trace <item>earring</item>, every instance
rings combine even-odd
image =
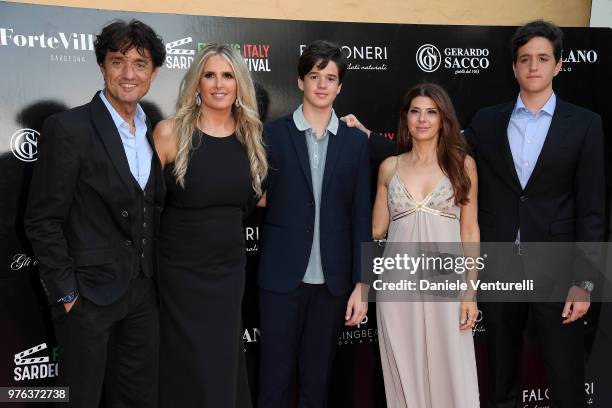
[[[237,97],[234,104],[236,108],[239,108],[241,106],[240,102],[238,98]]]
[[[195,104],[198,108],[200,106],[202,101],[201,98],[200,94],[198,92],[195,97]]]

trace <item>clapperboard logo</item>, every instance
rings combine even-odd
[[[180,47],[193,42],[192,37],[187,37],[166,44],[166,59],[165,64],[167,68],[174,69],[188,69],[192,63],[195,53],[195,49],[190,49],[178,48]]]
[[[33,355],[47,349],[47,343],[42,343],[38,345],[18,353],[14,355],[14,361],[15,365],[14,372],[14,380],[17,381],[36,380],[48,378],[57,377],[58,373],[57,352],[57,348],[53,349],[53,362],[49,356],[31,357]]]
[[[27,365],[32,364],[49,363],[49,356],[39,357],[35,357],[27,358],[27,357],[40,351],[48,348],[45,342],[36,346],[18,353],[14,357],[14,361],[16,366]]]

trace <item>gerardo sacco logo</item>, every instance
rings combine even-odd
[[[20,33],[13,28],[6,28],[0,27],[0,47],[6,47],[27,48],[31,49],[36,48],[50,50],[49,59],[54,62],[65,63],[81,63],[86,61],[86,56],[82,54],[75,54],[72,52],[94,52],[94,35],[89,33],[64,32],[50,33],[45,32],[31,33]],[[65,52],[71,52],[69,55]]]
[[[18,159],[25,162],[32,162],[37,160],[37,142],[40,135],[39,131],[27,128],[16,131],[11,137],[10,146],[13,155]]]
[[[346,44],[341,46],[343,56],[347,59],[348,63],[347,70],[384,71],[388,69],[388,50],[386,46],[376,45],[348,45]],[[299,47],[300,56],[302,54],[307,45],[301,44]]]
[[[428,44],[424,44],[417,50],[416,57],[416,61],[419,68],[425,72],[429,73],[437,70],[441,66],[442,58],[440,52],[434,45]]]
[[[432,44],[423,44],[417,49],[416,56],[416,62],[418,67],[423,71],[429,73],[437,71],[440,68],[453,71],[454,75],[465,74],[479,74],[482,70],[487,69],[490,65],[489,59],[490,51],[485,48],[469,48],[447,47],[441,52],[439,48]]]
[[[362,321],[357,327],[349,328],[342,330],[338,337],[337,342],[338,346],[367,343],[374,343],[378,342],[378,331],[376,327],[368,326],[369,317],[366,315]]]
[[[167,43],[166,48],[167,56],[166,54],[165,66],[170,69],[179,69],[184,70],[188,69],[193,61],[195,54],[203,49],[209,43],[205,42],[194,43],[193,37],[186,37],[181,39]],[[251,43],[226,43],[226,45],[238,51],[243,57],[248,67],[251,72],[271,72],[269,58],[271,48],[269,44]]]
[[[14,380],[18,381],[42,379],[48,378],[57,377],[58,373],[58,365],[57,361],[58,353],[57,347],[53,348],[51,355],[33,357],[29,357],[48,348],[46,343],[42,343],[38,345],[15,354],[14,359],[15,368],[14,369]]]
[[[562,58],[562,72],[571,72],[572,68],[580,64],[588,64],[586,65],[594,64],[598,62],[598,54],[596,50],[581,50],[563,50],[561,60]]]

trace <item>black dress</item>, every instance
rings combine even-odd
[[[241,304],[244,290],[246,257],[243,224],[243,212],[252,192],[249,164],[245,149],[235,136],[216,138],[196,131],[194,138],[196,147],[191,153],[184,189],[177,184],[172,172],[173,166],[166,167],[166,178],[168,189],[160,230],[160,384],[160,408],[243,408],[251,406],[241,335]]]

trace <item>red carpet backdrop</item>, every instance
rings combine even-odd
[[[420,80],[435,81],[446,88],[454,101],[461,124],[465,127],[478,108],[515,99],[519,91],[511,70],[510,38],[515,27],[406,25],[292,21],[121,12],[19,4],[0,2],[0,333],[0,386],[33,386],[52,385],[59,369],[50,315],[37,276],[37,265],[24,234],[22,218],[27,198],[32,167],[37,157],[37,142],[42,123],[48,115],[87,102],[103,85],[92,44],[101,27],[115,18],[137,18],[152,26],[164,39],[168,56],[142,105],[153,122],[172,114],[180,80],[199,49],[209,42],[220,42],[238,49],[246,60],[256,82],[262,119],[270,120],[291,112],[302,100],[296,82],[296,62],[304,46],[315,39],[329,39],[342,45],[350,66],[335,107],[337,115],[355,113],[369,128],[385,132],[392,139],[397,129],[399,103],[404,90]],[[562,70],[554,85],[559,97],[602,114],[608,140],[612,129],[612,78],[612,29],[567,28]],[[342,331],[337,340],[338,351],[330,407],[385,407],[378,351],[374,305],[361,327]],[[587,376],[585,388],[591,407],[612,407],[612,312],[609,304],[593,305],[587,320]],[[248,256],[243,339],[253,394],[257,394],[258,344],[261,335],[258,323],[256,279],[262,211],[250,217],[245,228]],[[537,345],[530,334],[533,326],[526,333],[521,397],[524,408],[548,407],[547,391]],[[488,317],[481,315],[474,333],[478,356],[481,398],[484,402],[487,382],[486,364],[487,352],[482,339]],[[612,168],[611,144],[607,141],[608,173]],[[215,336],[215,327],[209,327],[209,336]]]

